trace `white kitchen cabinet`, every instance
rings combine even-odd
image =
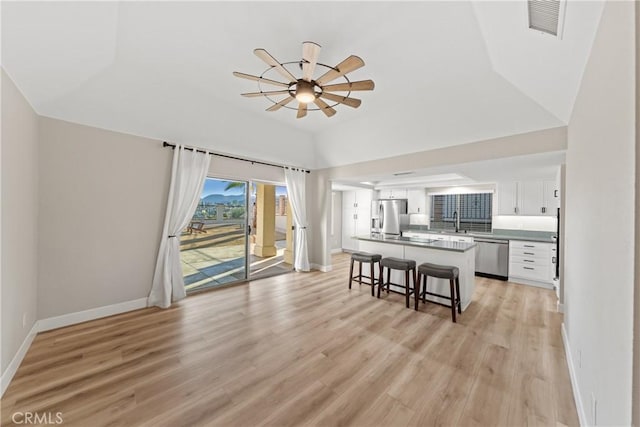
[[[556,216],[556,207],[559,207],[559,195],[557,189],[556,181],[511,181],[497,183],[497,192],[498,204],[497,215],[516,215],[539,216]]]
[[[557,252],[556,246],[554,244],[551,249],[551,267],[549,277],[548,279],[552,283],[556,276],[556,265],[558,261]]]
[[[426,189],[412,189],[407,191],[408,207],[408,214],[426,214]]]
[[[510,240],[509,245],[509,281],[551,289],[553,288],[552,278],[554,274],[552,260],[554,244],[552,243]]]
[[[543,181],[543,215],[554,216],[557,214],[557,210],[560,206],[560,201],[559,192],[557,184],[555,180]]]
[[[544,215],[544,190],[542,181],[525,181],[518,183],[519,206],[520,204],[519,215]]]
[[[358,248],[358,241],[352,238],[357,235],[369,234],[371,229],[371,214],[372,190],[358,190],[354,191],[343,191],[342,243],[342,248],[347,250],[356,251]]]
[[[406,199],[407,197],[407,190],[405,189],[380,189],[378,195],[380,199]]]
[[[514,181],[508,182],[499,182],[497,185],[497,192],[498,204],[497,215],[518,215],[519,204],[518,201],[518,183]]]

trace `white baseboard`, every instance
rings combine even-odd
[[[38,321],[39,327],[37,332],[42,332],[76,324],[109,316],[131,311],[147,307],[147,297],[138,299],[82,311],[44,319]]]
[[[37,333],[59,328],[105,317],[123,313],[147,307],[147,297],[138,299],[82,311],[44,319],[36,321],[14,357],[6,369],[2,374],[0,384],[0,397],[2,396],[13,378]]]
[[[15,355],[1,376],[0,383],[0,397],[3,396],[12,379],[17,371],[32,342],[37,334],[39,325],[37,320],[36,321],[26,337]]]
[[[579,419],[580,425],[583,426],[588,426],[586,415],[584,411],[584,406],[581,399],[574,365],[573,362],[572,354],[567,335],[564,322],[562,322],[561,330],[566,358],[570,376],[574,399]]]
[[[335,248],[337,249],[332,249],[330,253],[332,254],[341,253],[343,252],[342,248]]]
[[[329,265],[311,264],[310,267],[314,270],[318,270],[322,272],[328,272],[332,271],[332,267],[333,266]]]

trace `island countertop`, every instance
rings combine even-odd
[[[459,271],[461,307],[463,312],[471,302],[475,287],[475,243],[442,241],[421,238],[397,237],[386,237],[373,234],[357,236],[358,250],[369,253],[380,254],[383,258],[390,257],[405,259],[415,261],[418,266],[423,263],[428,263],[458,267]],[[449,280],[431,277],[428,281],[429,291],[441,295],[449,295],[450,289]],[[404,284],[404,272],[393,270],[391,274],[391,282],[397,284]],[[427,300],[449,305],[450,302],[436,296],[428,295]],[[362,267],[364,275],[371,275],[369,263],[364,263]],[[393,290],[404,293],[404,286],[398,286],[390,285]]]
[[[354,236],[359,240],[393,244],[407,246],[411,246],[457,252],[465,252],[475,247],[475,243],[436,240],[416,237],[388,236],[372,234],[370,235],[364,235]]]

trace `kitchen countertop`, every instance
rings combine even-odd
[[[452,231],[432,230],[428,229],[426,226],[412,225],[400,230],[403,232],[416,232],[428,234],[441,234],[457,236],[468,236],[476,238],[485,238],[501,240],[517,240],[537,242],[554,243],[556,242],[555,233],[553,232],[532,231],[524,230],[512,230],[496,229],[491,233],[456,233]]]
[[[411,237],[405,237],[397,236],[391,237],[374,234],[366,235],[355,236],[359,240],[386,243],[398,245],[410,246],[457,252],[465,252],[475,247],[475,243],[444,241]]]

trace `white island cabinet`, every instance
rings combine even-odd
[[[380,237],[358,236],[358,251],[380,254],[384,257],[394,257],[416,261],[417,266],[425,262],[449,266],[455,266],[459,268],[461,307],[463,312],[471,302],[475,287],[475,244],[466,242],[440,241],[431,241],[417,238],[387,239]],[[445,279],[428,278],[428,288],[430,292],[446,295],[450,293],[449,281]],[[396,290],[403,294],[404,272],[392,271],[391,281],[400,285]],[[449,305],[450,301],[436,297],[427,296],[427,299]],[[369,265],[363,262],[363,274],[369,274]]]

